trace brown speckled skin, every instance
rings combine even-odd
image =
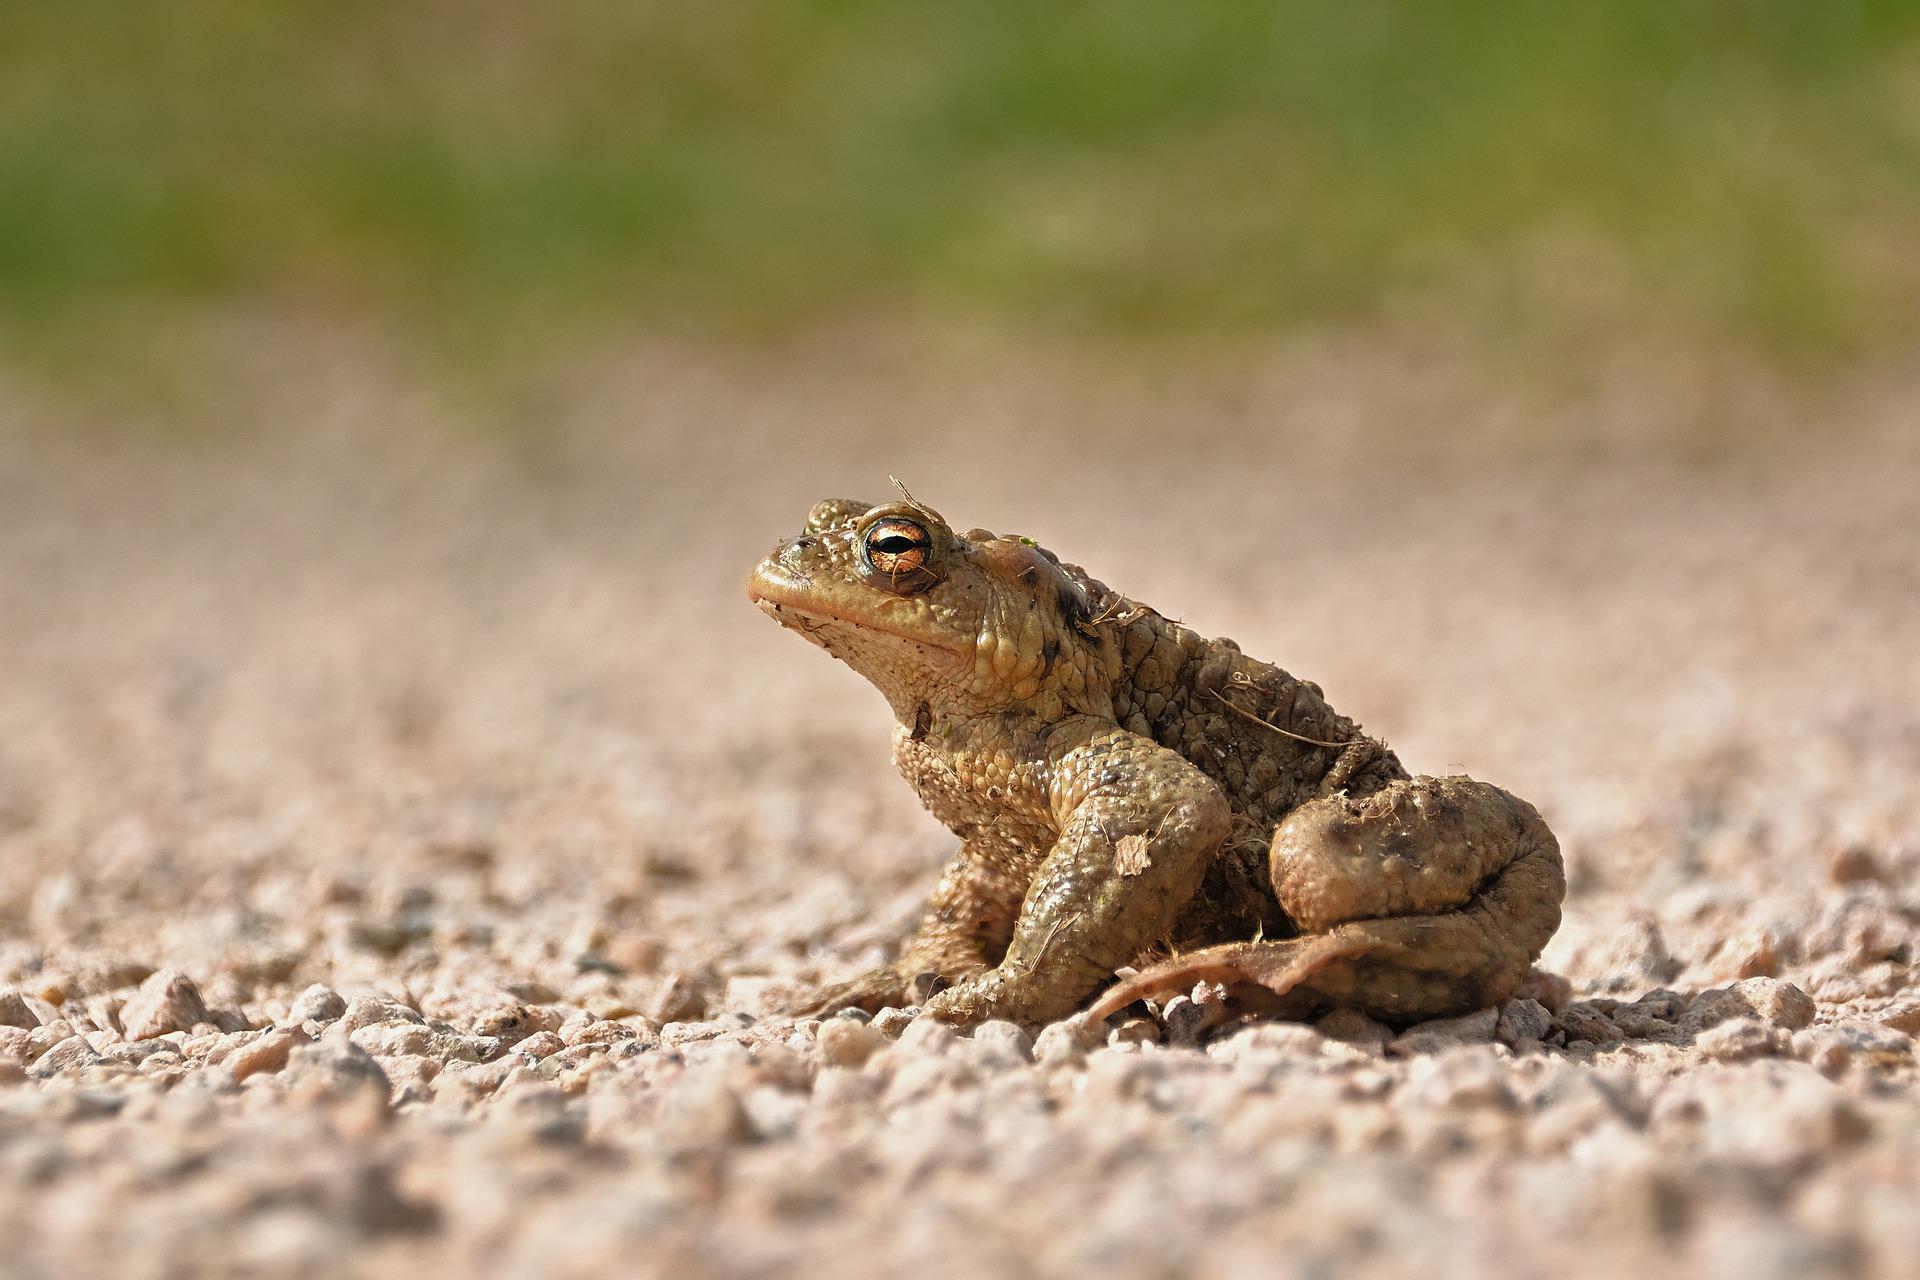
[[[1285,1013],[1345,1003],[1398,1021],[1463,1011],[1507,996],[1557,927],[1563,887],[1557,844],[1530,805],[1467,777],[1409,779],[1392,752],[1326,705],[1319,688],[1128,600],[1024,539],[953,530],[930,508],[908,499],[877,506],[854,500],[826,500],[751,573],[748,593],[766,612],[859,670],[885,694],[895,714],[894,761],[930,811],[963,842],[896,963],[824,993],[813,1010],[914,1004],[929,989],[928,1013],[962,1023],[998,1017],[1036,1024],[1071,1014],[1127,964],[1151,967],[1105,993],[1094,1013],[1203,979],[1223,981]]]

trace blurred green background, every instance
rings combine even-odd
[[[1503,343],[1533,334],[1666,328],[1816,371],[1901,357],[1920,329],[1920,6],[1904,3],[1011,4],[419,3],[176,0],[165,5],[13,4],[0,13],[0,340],[12,375],[79,392],[139,383],[176,355],[167,336],[210,312],[283,313],[399,334],[451,377],[531,370],[619,333],[655,332],[732,342],[878,318],[1190,341],[1362,323],[1407,298],[1443,300],[1438,316]]]

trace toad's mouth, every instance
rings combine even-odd
[[[965,656],[960,647],[893,624],[873,613],[824,607],[814,591],[812,579],[770,560],[757,566],[748,579],[748,597],[769,617],[826,648],[829,638],[848,629],[891,637],[915,644],[932,654]]]

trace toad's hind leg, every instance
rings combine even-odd
[[[1396,1022],[1450,1015],[1505,999],[1522,980],[1559,923],[1564,880],[1557,842],[1532,806],[1493,786],[1461,776],[1397,781],[1364,798],[1334,796],[1306,804],[1288,816],[1274,832],[1270,857],[1275,896],[1303,933],[1297,938],[1223,945],[1175,958],[1114,986],[1085,1015],[1092,1023],[1140,998],[1184,989],[1199,981],[1225,982],[1284,1012],[1304,1013],[1326,1006],[1351,1006]]]

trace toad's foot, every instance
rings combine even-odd
[[[1201,981],[1222,983],[1283,1012],[1308,1012],[1317,1007],[1350,1006],[1398,1022],[1465,1012],[1508,997],[1556,929],[1565,885],[1557,843],[1533,807],[1497,788],[1462,776],[1395,782],[1363,800],[1337,796],[1305,805],[1280,824],[1273,839],[1271,861],[1276,897],[1305,935],[1290,939],[1230,944],[1180,956],[1115,985],[1082,1016],[1089,1026],[1138,999],[1187,989]]]
[[[873,1013],[889,1007],[900,1008],[922,1006],[930,996],[985,970],[984,964],[976,958],[944,956],[912,947],[899,961],[870,970],[848,981],[824,987],[791,1011],[791,1017],[825,1017],[851,1008]]]
[[[1030,981],[1023,982],[1000,968],[981,973],[935,995],[924,1003],[924,1013],[932,1019],[969,1027],[995,1018],[1038,1027],[1059,1014],[1048,1002],[1045,992]]]
[[[850,1008],[872,1013],[888,1007],[905,1007],[915,1004],[916,979],[907,977],[899,965],[888,965],[871,970],[853,979],[820,989],[812,998],[791,1011],[794,1017],[826,1017]]]

